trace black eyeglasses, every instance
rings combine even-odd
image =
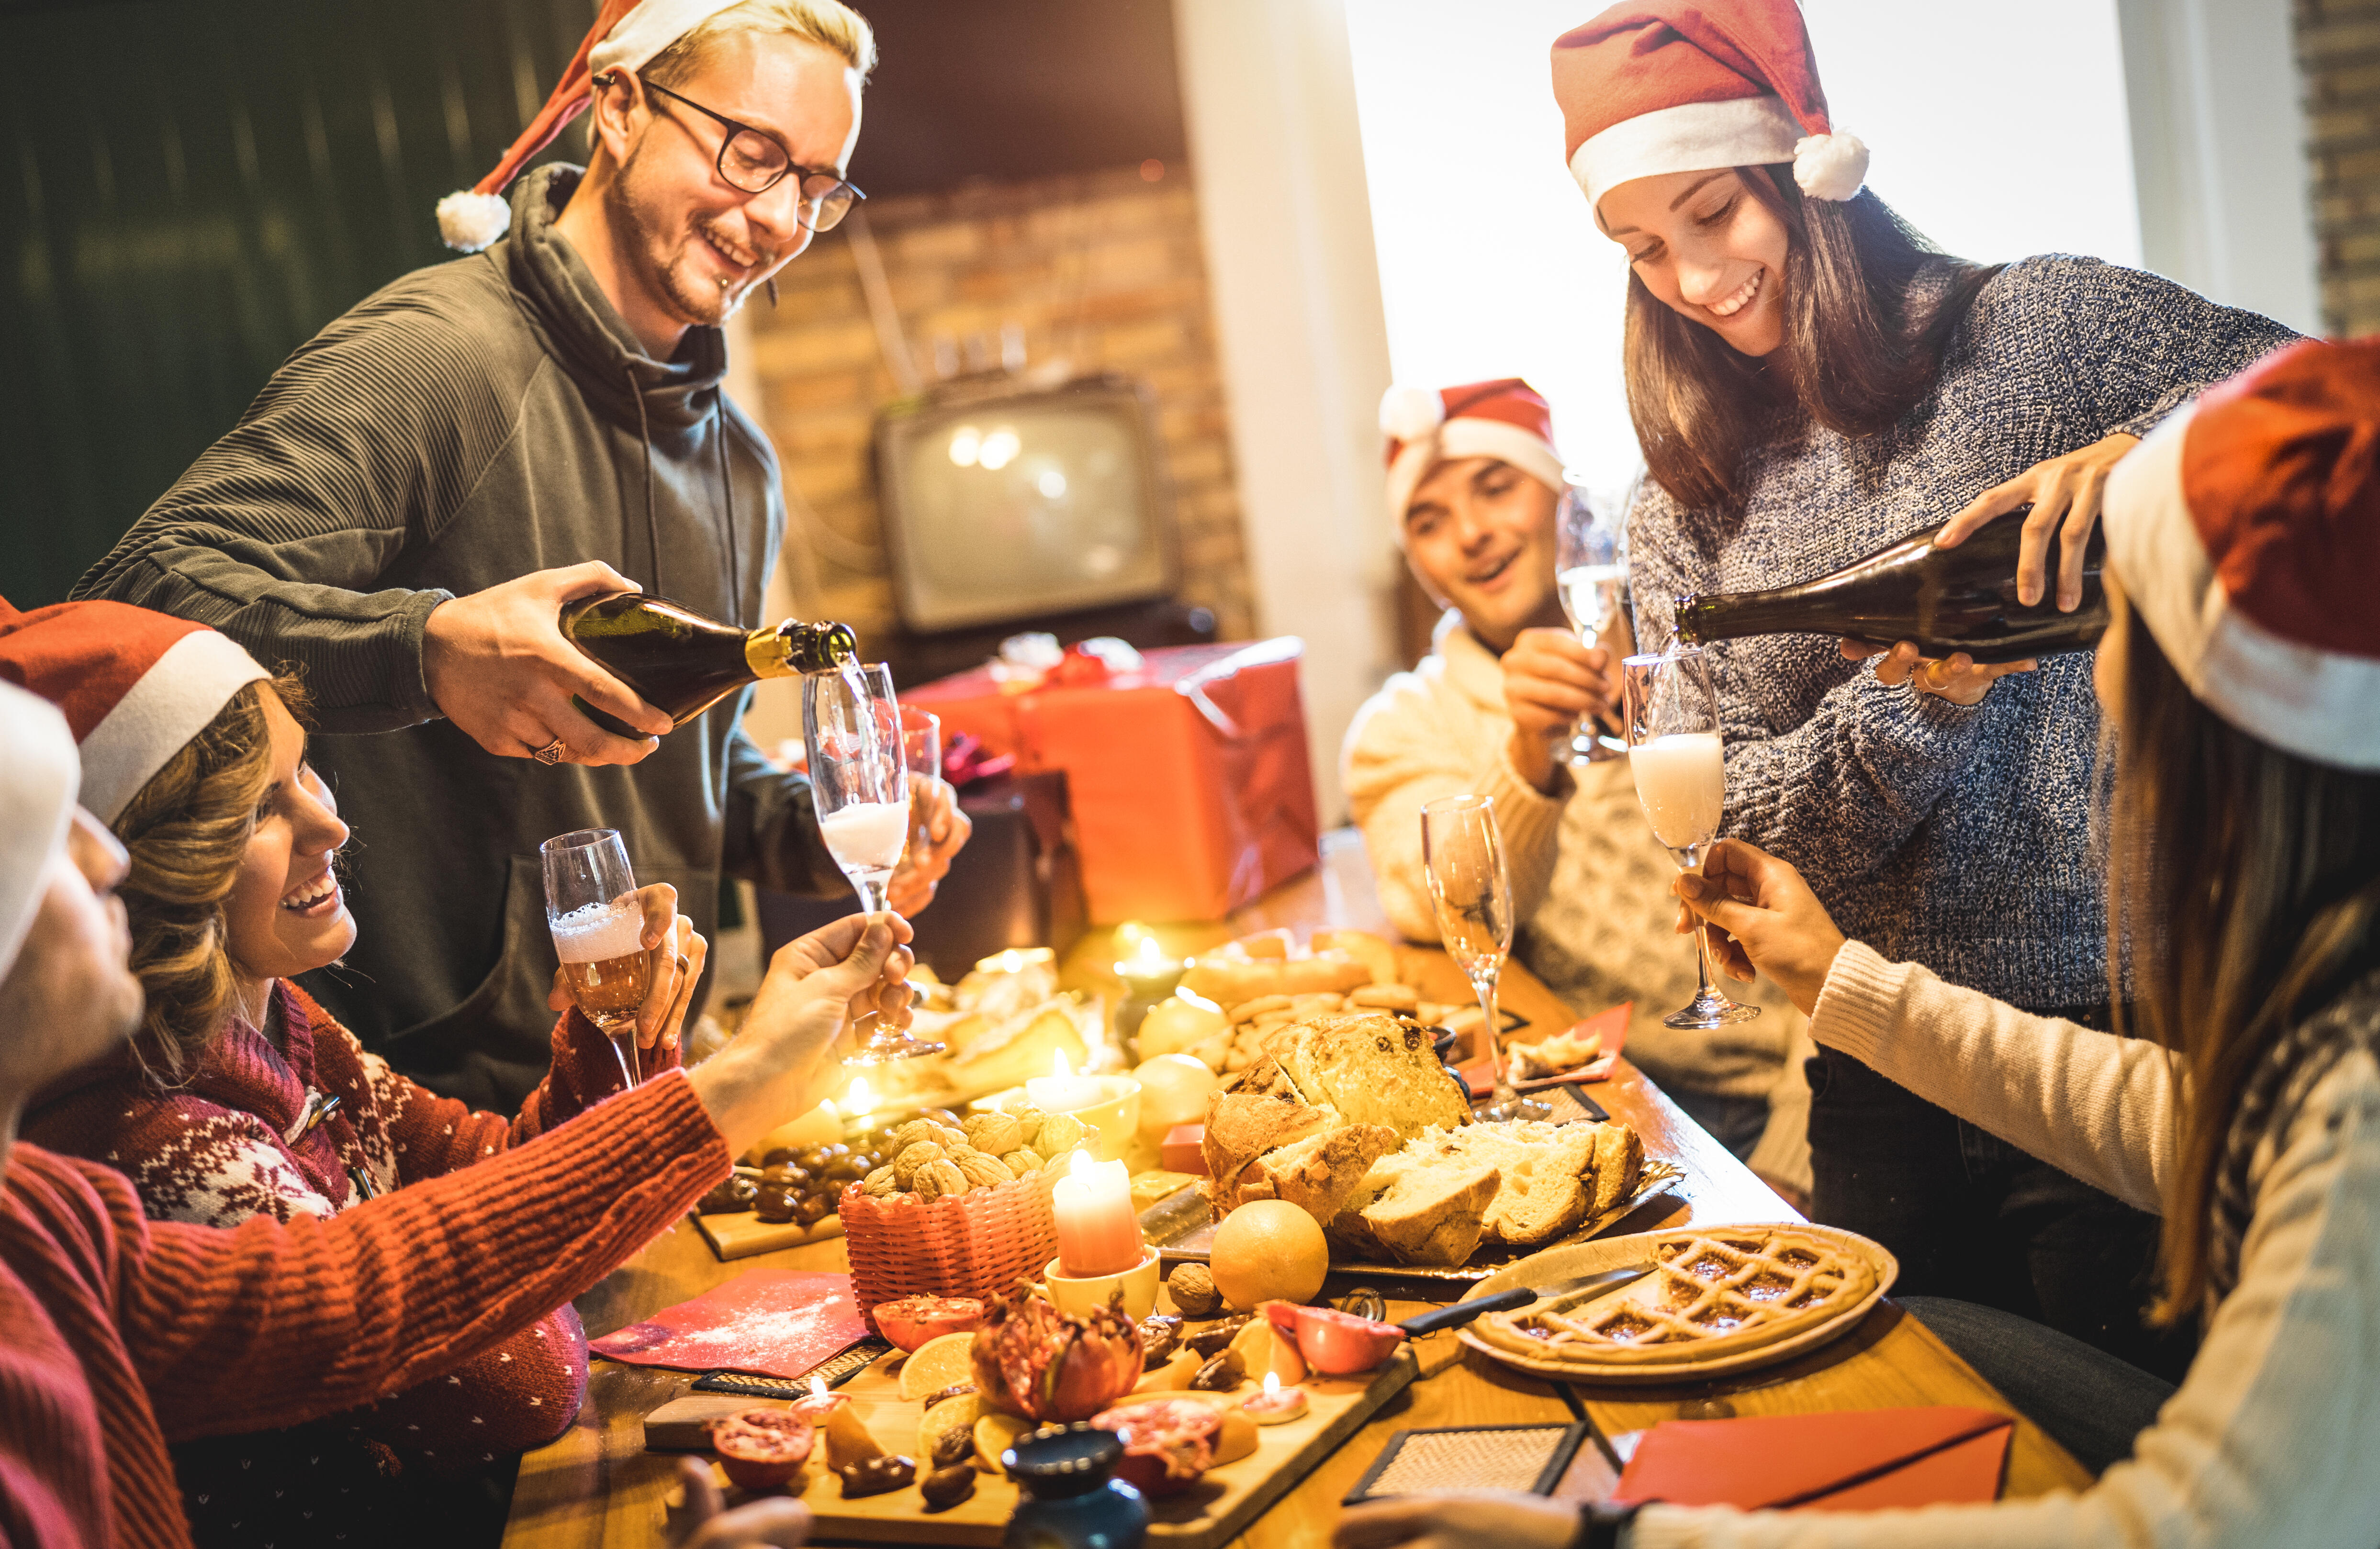
[[[835,172],[797,166],[781,142],[767,132],[739,122],[640,76],[637,79],[647,88],[714,119],[728,131],[715,162],[720,175],[732,186],[748,193],[763,193],[791,175],[798,175],[800,193],[795,218],[811,232],[825,232],[837,224],[864,193]]]

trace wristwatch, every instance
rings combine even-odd
[[[1601,1503],[1589,1502],[1582,1505],[1579,1511],[1580,1526],[1568,1549],[1619,1549],[1622,1531],[1633,1524],[1641,1507],[1636,1505],[1617,1507]]]

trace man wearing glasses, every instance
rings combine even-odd
[[[757,624],[784,523],[778,468],[764,433],[724,395],[722,321],[861,197],[844,178],[875,45],[866,21],[834,0],[607,0],[572,71],[478,194],[452,196],[439,211],[450,244],[486,251],[404,276],[329,325],[278,369],[237,428],[200,457],[76,588],[213,623],[265,661],[303,667],[319,731],[315,756],[361,837],[346,864],[363,946],[307,986],[371,1047],[424,1083],[482,1106],[516,1103],[544,1072],[551,965],[536,849],[551,835],[589,826],[621,829],[640,882],[668,882],[708,935],[722,873],[821,897],[848,890],[820,837],[806,782],[772,769],[740,729],[740,697],[658,739],[610,736],[570,705],[573,695],[650,733],[670,732],[670,721],[570,645],[555,623],[566,600],[639,587],[719,618]],[[939,783],[931,851],[907,858],[892,889],[896,910],[922,908],[968,829]],[[492,197],[579,111],[592,109],[589,165],[546,164],[517,182],[507,206]]]

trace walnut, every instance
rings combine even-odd
[[[897,1188],[894,1170],[892,1167],[886,1166],[872,1169],[862,1181],[863,1192],[870,1197],[882,1197],[894,1192]]]
[[[955,1159],[957,1167],[971,1187],[995,1187],[1013,1180],[1015,1174],[996,1157],[974,1150]]]
[[[936,1125],[937,1133],[929,1138],[941,1144],[949,1151],[968,1144],[967,1138],[960,1129],[946,1125]]]
[[[911,1145],[921,1143],[941,1144],[939,1131],[942,1127],[931,1120],[920,1118],[913,1119],[900,1126],[893,1133],[888,1146],[890,1153],[895,1156]]]
[[[1020,1147],[1002,1156],[999,1158],[1009,1169],[1014,1177],[1020,1178],[1028,1176],[1040,1168],[1043,1159],[1031,1150]]]
[[[1079,1145],[1088,1131],[1080,1119],[1069,1112],[1045,1116],[1031,1147],[1046,1158],[1052,1158]]]
[[[1208,1267],[1195,1263],[1177,1265],[1167,1280],[1167,1289],[1177,1310],[1185,1316],[1195,1318],[1208,1317],[1221,1306],[1221,1299]]]
[[[1002,1113],[988,1113],[976,1116],[968,1121],[968,1141],[978,1149],[995,1157],[1020,1148],[1024,1144],[1022,1125],[1015,1117]]]
[[[968,1192],[969,1180],[958,1164],[946,1159],[929,1160],[918,1168],[913,1175],[910,1188],[920,1201],[929,1202],[946,1196],[955,1196]]]
[[[1035,1144],[1039,1128],[1047,1117],[1043,1111],[1027,1098],[1020,1095],[1013,1100],[1007,1115],[1015,1120],[1019,1127],[1018,1145],[1030,1146]]]
[[[939,1144],[929,1141],[922,1141],[910,1144],[897,1153],[892,1165],[896,1185],[905,1189],[913,1187],[914,1175],[922,1166],[947,1159],[947,1152]]]

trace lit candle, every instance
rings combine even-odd
[[[1155,935],[1142,934],[1131,952],[1112,965],[1115,972],[1123,982],[1134,1000],[1148,1003],[1162,999],[1175,990],[1185,966],[1181,962],[1167,957]]]
[[[1306,1412],[1308,1406],[1307,1397],[1301,1386],[1283,1387],[1278,1375],[1270,1371],[1264,1374],[1262,1392],[1248,1398],[1241,1406],[1244,1411],[1259,1425],[1281,1424],[1299,1418]]]
[[[1061,1273],[1077,1278],[1119,1274],[1138,1265],[1145,1251],[1137,1216],[1132,1205],[1127,1168],[1123,1161],[1093,1162],[1087,1153],[1075,1152],[1067,1175],[1057,1181],[1052,1198]]]
[[[1033,1105],[1049,1113],[1073,1112],[1097,1106],[1114,1095],[1096,1078],[1075,1075],[1062,1047],[1054,1054],[1052,1076],[1030,1078],[1026,1083],[1026,1095]]]
[[[810,1377],[808,1396],[791,1404],[791,1412],[811,1421],[814,1425],[823,1426],[833,1410],[850,1401],[848,1396],[831,1391],[821,1377],[814,1374]]]

